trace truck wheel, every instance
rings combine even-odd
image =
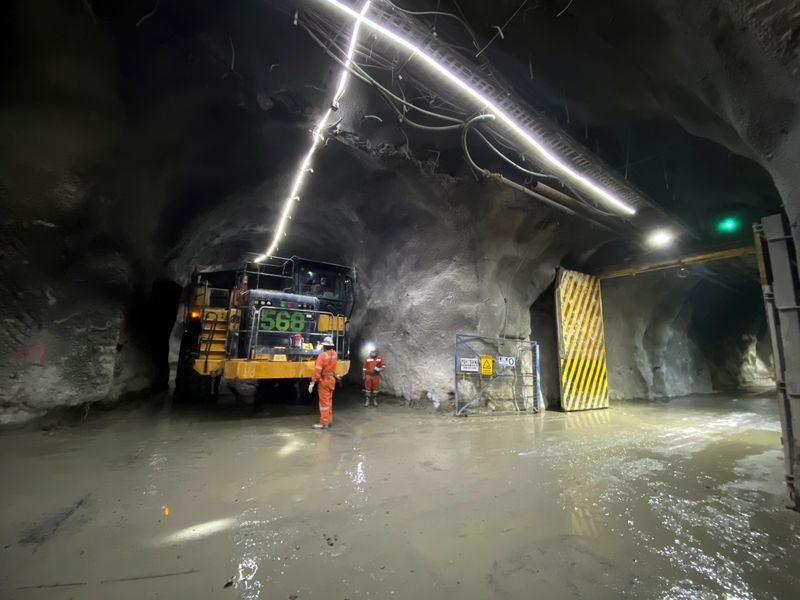
[[[212,398],[212,377],[198,374],[193,367],[195,358],[192,351],[192,338],[197,337],[185,333],[182,339],[178,361],[175,382],[174,398],[184,402],[206,402]]]
[[[191,367],[191,358],[189,355],[186,332],[182,337],[176,371],[174,391],[174,396],[176,399],[185,397],[188,392]]]
[[[196,373],[193,369],[189,389],[190,391],[188,399],[192,402],[197,403],[209,403],[212,399],[214,397],[212,391],[213,384],[211,376],[204,376]]]

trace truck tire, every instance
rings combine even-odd
[[[183,402],[190,403],[206,403],[212,398],[213,377],[209,375],[201,375],[194,370],[193,366],[196,354],[192,346],[196,336],[186,332],[182,338],[178,361],[175,382],[174,397]]]

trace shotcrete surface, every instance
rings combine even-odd
[[[616,403],[611,410],[579,414],[547,413],[535,416],[456,419],[390,404],[366,410],[344,394],[336,403],[334,430],[311,431],[312,406],[255,413],[252,408],[229,404],[211,409],[177,408],[168,403],[111,412],[78,425],[51,430],[10,430],[0,435],[0,598],[292,598],[489,598],[532,597],[641,598],[793,598],[800,582],[795,566],[800,558],[798,515],[785,508],[779,426],[771,397],[693,397],[667,403]]]

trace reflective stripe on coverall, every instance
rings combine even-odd
[[[317,384],[317,389],[319,402],[320,420],[320,424],[325,425],[330,424],[332,420],[332,409],[333,393],[336,381],[335,377],[337,360],[337,354],[335,350],[331,349],[323,350],[317,357],[314,372],[311,380]]]
[[[364,380],[364,390],[368,392],[378,392],[379,390],[381,378],[381,374],[374,371],[376,367],[381,368],[381,372],[386,366],[381,355],[378,354],[376,357],[368,356],[365,360],[363,364],[362,372]]]

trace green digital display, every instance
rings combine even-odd
[[[304,313],[294,311],[270,309],[261,309],[260,328],[261,331],[298,332],[304,331],[306,326],[306,317]]]

